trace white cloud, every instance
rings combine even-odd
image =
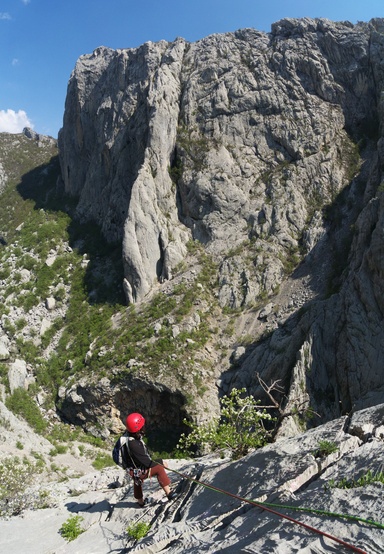
[[[19,60],[16,58],[12,59],[12,63],[11,61],[12,66],[16,66],[19,65]]]
[[[0,12],[0,20],[10,20],[11,18],[10,14],[6,12]]]
[[[33,128],[33,124],[32,124],[24,110],[20,110],[16,112],[13,110],[10,109],[6,110],[0,110],[0,132],[17,133],[21,133],[24,127],[28,127]]]
[[[31,0],[22,0],[22,2],[24,5],[28,5],[29,4]]]

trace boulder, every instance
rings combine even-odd
[[[10,364],[8,372],[8,378],[9,386],[11,394],[18,388],[22,388],[27,389],[28,387],[28,383],[27,378],[28,374],[27,369],[27,365],[25,361],[20,359],[16,359],[13,363]]]

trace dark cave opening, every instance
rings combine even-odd
[[[173,392],[161,385],[149,385],[151,384],[136,381],[134,386],[127,389],[121,389],[115,398],[115,405],[119,409],[122,422],[125,424],[125,420],[128,414],[134,412],[139,412],[146,418],[146,426],[145,424],[147,442],[150,450],[163,453],[171,453],[175,448],[181,434],[187,431],[188,428],[184,421],[187,417],[185,402],[185,398],[180,391]]]

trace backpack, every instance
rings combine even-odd
[[[114,462],[121,467],[125,469],[132,467],[132,460],[128,452],[127,446],[128,438],[129,437],[122,435],[116,442],[112,452],[112,457]]]

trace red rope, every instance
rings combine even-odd
[[[280,517],[320,535],[326,537],[359,554],[368,554],[367,552],[344,541],[336,537],[311,526],[265,506],[261,505],[254,501],[239,496],[214,486],[190,477],[170,468],[165,468],[171,471],[190,481],[192,481],[204,487],[226,495],[255,506]]]

